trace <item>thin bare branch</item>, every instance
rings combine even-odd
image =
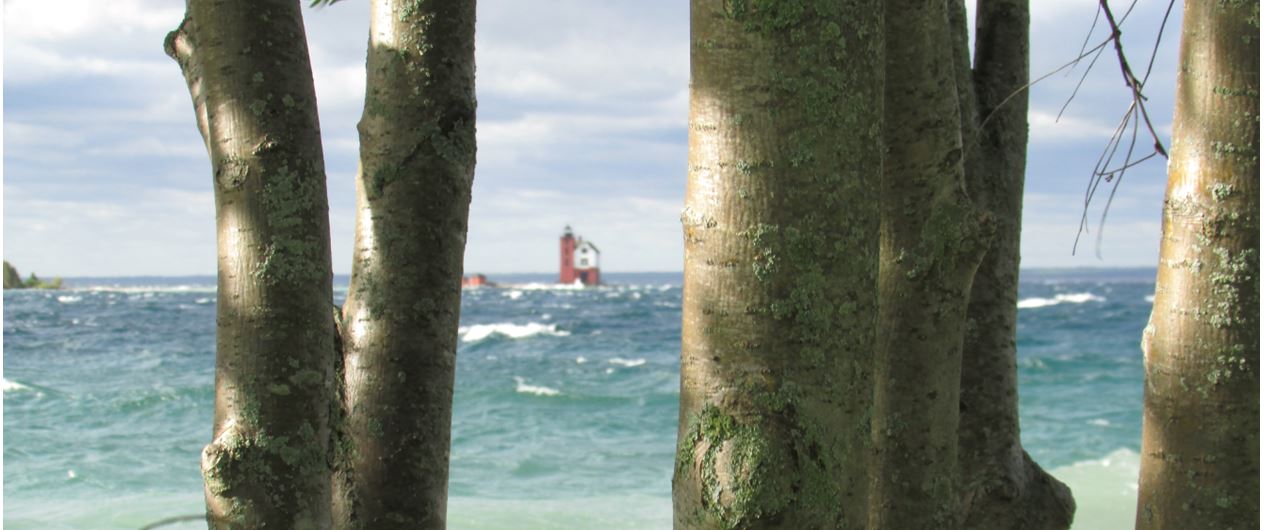
[[[1158,31],[1150,59],[1149,64],[1143,79],[1142,84],[1146,84],[1151,74],[1160,46],[1164,31],[1175,4],[1175,0],[1171,0],[1169,4]]]
[[[1094,13],[1093,21],[1089,29],[1082,45],[1079,51],[1080,57],[1085,56],[1083,55],[1087,50],[1087,46],[1091,40],[1100,19],[1100,13],[1098,4],[1097,3],[1095,15]],[[1070,71],[1072,71],[1071,67]]]
[[[206,514],[192,514],[188,515],[184,515],[166,518],[149,524],[139,529],[140,530],[151,530],[165,526],[184,522],[201,521],[206,519]]]
[[[1110,29],[1109,40],[1113,43],[1124,82],[1131,91],[1131,103],[1114,132],[1091,173],[1084,201],[1084,209],[1073,249],[1075,254],[1082,234],[1089,231],[1088,212],[1092,200],[1101,182],[1112,182],[1113,185],[1101,216],[1096,239],[1096,255],[1100,258],[1100,245],[1108,212],[1127,170],[1159,155],[1168,159],[1168,154],[1145,106],[1147,99],[1143,92],[1144,86],[1152,71],[1166,24],[1173,9],[1174,1],[1170,2],[1157,34],[1147,70],[1142,81],[1135,75],[1127,59],[1121,39],[1122,35],[1121,26],[1137,5],[1139,0],[1133,0],[1121,18],[1115,16],[1108,4],[1108,0],[1099,0],[1099,12],[1103,14]],[[1141,120],[1152,140],[1152,153],[1135,160],[1134,155],[1139,140]],[[1125,138],[1127,125],[1133,126],[1121,162],[1114,162]],[[1072,95],[1065,107],[1073,100]]]
[[[1074,59],[1018,88],[1007,96],[996,106],[990,111],[978,126],[983,127],[987,124],[997,111],[1009,102],[1014,97],[1022,93],[1029,88],[1042,81],[1056,74],[1065,69],[1077,64],[1080,60],[1093,53],[1097,53],[1108,45],[1112,40],[1106,39],[1093,48],[1080,55]]]
[[[1154,139],[1154,149],[1164,157],[1168,156],[1143,104],[1144,98],[1142,92],[1143,85],[1132,71],[1124,51],[1121,41],[1122,33],[1118,22],[1114,17],[1108,5],[1108,0],[1099,0],[1103,12],[1111,28],[1111,36],[1119,61],[1124,81],[1131,90],[1133,97],[1137,104],[1138,110]],[[1130,9],[1134,8],[1135,3],[1133,2]]]
[[[1057,115],[1056,120],[1058,123],[1063,114],[1074,100],[1086,79],[1098,60],[1102,53],[1108,47],[1101,47],[1086,69],[1083,75],[1069,97],[1063,105]]]

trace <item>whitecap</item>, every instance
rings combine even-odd
[[[1039,297],[1023,299],[1017,303],[1018,309],[1028,309],[1045,307],[1065,303],[1071,303],[1080,304],[1090,302],[1104,302],[1105,298],[1089,293],[1072,293],[1070,294],[1059,294],[1052,298],[1043,298]]]
[[[1143,298],[1146,302],[1151,304],[1155,302],[1155,295],[1148,295]]]
[[[194,302],[197,304],[201,305],[208,304],[213,302],[213,299],[204,297],[205,298],[199,298]]]
[[[527,384],[524,378],[517,376],[513,376],[516,383],[516,392],[530,394],[540,396],[555,396],[561,393],[559,390],[544,386]]]
[[[82,297],[79,296],[63,295],[56,298],[61,303],[69,304],[72,303],[76,303],[82,301]]]
[[[1088,421],[1087,420],[1087,424],[1100,427],[1107,427],[1111,425],[1110,421],[1106,419],[1100,418],[1096,418]]]
[[[524,292],[520,290],[511,290],[503,293],[504,296],[512,300],[517,300],[523,296]]]
[[[1018,366],[1023,368],[1039,370],[1044,370],[1049,369],[1047,365],[1041,358],[1033,357],[1023,357],[1018,360]]]
[[[587,359],[583,356],[580,356],[576,357],[575,362],[578,364],[583,364],[587,362]]]
[[[538,335],[559,336],[569,336],[570,332],[558,329],[557,325],[531,322],[526,324],[503,323],[463,326],[459,328],[459,334],[463,342],[476,342],[487,338],[493,335],[498,335],[513,339],[519,339]]]
[[[647,360],[643,358],[631,359],[618,358],[609,359],[608,363],[626,367],[635,367],[644,365]]]
[[[569,291],[586,289],[587,287],[579,282],[568,284],[544,283],[537,282],[524,284],[516,284],[512,286],[518,290],[565,290]]]
[[[28,390],[32,390],[31,387],[15,382],[6,379],[2,379],[2,388],[3,392],[18,391]]]

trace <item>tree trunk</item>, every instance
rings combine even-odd
[[[809,8],[801,3],[694,0],[691,9],[691,108],[689,126],[689,179],[684,213],[685,263],[681,397],[677,463],[673,483],[675,528],[857,528],[865,524],[871,361],[875,306],[877,195],[881,163],[882,9],[879,1],[819,3]]]
[[[335,396],[330,383],[335,360],[330,305],[332,299],[328,218],[324,171],[313,83],[299,5],[293,1],[190,1],[183,24],[169,35],[164,48],[182,66],[213,167],[219,253],[217,312],[216,396],[213,439],[201,455],[210,527],[217,528],[330,528],[330,411]]]
[[[885,4],[885,65],[884,138],[887,149],[880,198],[881,217],[873,441],[876,453],[871,462],[870,528],[954,528],[959,518],[957,458],[960,370],[966,308],[973,275],[986,248],[990,227],[989,217],[979,212],[964,192],[960,114],[946,0],[891,0]]]
[[[335,522],[341,528],[445,528],[451,415],[464,248],[475,159],[474,0],[376,0],[372,2],[365,106],[360,128],[361,163],[356,185],[358,201],[353,271],[344,313],[344,397],[346,421],[334,504]]]
[[[1075,503],[1068,488],[1041,469],[1021,448],[1018,409],[1016,358],[1016,329],[1022,205],[1026,161],[1028,97],[1024,92],[1005,102],[1006,98],[1028,82],[1029,4],[1024,0],[982,0],[977,6],[976,67],[969,68],[966,38],[960,38],[955,49],[966,147],[965,170],[968,189],[977,205],[994,216],[995,234],[973,281],[961,376],[959,455],[964,528],[987,530],[1025,529],[1056,530],[1070,527]],[[951,31],[960,36],[967,36],[962,0],[949,0],[952,16]],[[989,123],[979,123],[989,115]]]
[[[1143,337],[1145,360],[1144,426],[1137,528],[1253,528],[1259,524],[1259,177],[1259,2],[1185,1],[1169,181],[1163,213],[1163,237],[1153,312]]]

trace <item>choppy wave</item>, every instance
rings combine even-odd
[[[516,383],[516,392],[530,394],[540,396],[558,396],[561,392],[557,389],[551,387],[527,384],[523,377],[517,376],[513,376]]]
[[[570,332],[563,330],[559,330],[556,324],[544,324],[532,322],[525,324],[503,323],[463,326],[459,328],[459,334],[463,342],[476,342],[490,337],[494,335],[498,335],[513,339],[519,339],[538,335],[559,336],[569,336]]]
[[[148,293],[215,293],[217,289],[216,285],[188,284],[186,285],[140,286],[92,286],[68,289],[73,292],[112,293],[141,294]]]
[[[26,385],[8,380],[4,378],[1,383],[3,392],[7,392],[26,391],[33,390],[32,388]]]
[[[1069,294],[1059,294],[1052,298],[1046,298],[1036,297],[1023,299],[1017,303],[1018,309],[1028,309],[1045,307],[1065,303],[1071,303],[1080,304],[1090,302],[1104,302],[1106,298],[1090,293],[1071,293]]]
[[[616,358],[609,359],[608,363],[619,365],[625,367],[635,367],[640,366],[646,363],[646,359],[642,358],[632,359]]]
[[[589,288],[579,282],[571,284],[545,283],[533,282],[533,283],[505,285],[513,289],[522,291],[533,290],[548,290],[552,291],[557,290],[583,290]]]
[[[1121,448],[1099,459],[1079,462],[1051,470],[1051,474],[1069,486],[1075,497],[1077,508],[1071,530],[1113,530],[1134,527],[1140,460],[1140,455],[1131,449]]]

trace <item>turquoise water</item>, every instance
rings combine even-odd
[[[548,275],[506,275],[492,280],[521,284],[517,288],[468,290],[464,293],[453,432],[449,520],[451,529],[650,529],[671,527],[670,482],[676,432],[681,293],[680,274],[606,274],[612,285],[590,290],[554,288]],[[214,277],[73,279],[70,290],[57,292],[5,291],[4,301],[4,526],[11,529],[136,528],[163,518],[201,512],[202,494],[197,455],[210,436],[215,318]],[[1027,271],[1023,276],[1019,335],[1023,441],[1036,460],[1073,486],[1080,506],[1077,529],[1128,528],[1133,518],[1140,426],[1142,375],[1138,339],[1151,307],[1153,271]],[[336,299],[345,295],[345,280],[337,282]],[[163,528],[201,528],[198,523]]]

